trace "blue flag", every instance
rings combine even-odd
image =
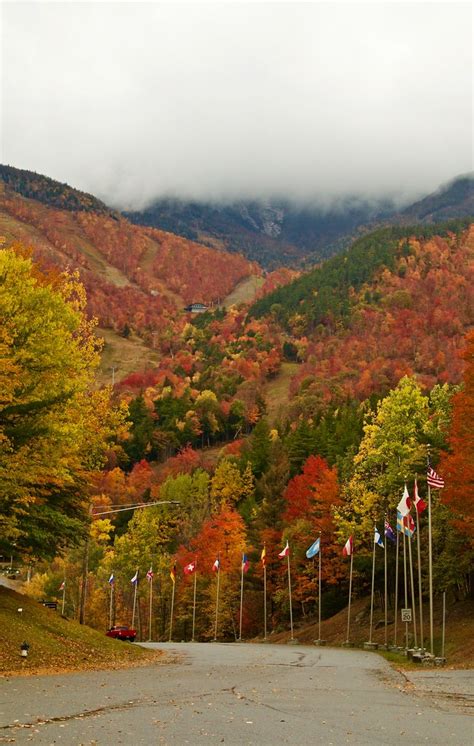
[[[320,549],[320,537],[318,537],[318,538],[309,548],[306,552],[306,556],[309,560],[315,556],[319,553]]]
[[[396,536],[390,524],[386,519],[385,521],[385,535],[388,539],[394,543],[396,543]]]
[[[375,525],[374,538],[374,544],[375,544],[383,548],[384,544],[381,536],[376,526]]]

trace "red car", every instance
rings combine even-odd
[[[124,625],[115,625],[106,632],[106,635],[113,638],[125,641],[129,640],[130,642],[134,642],[137,633],[136,630]]]

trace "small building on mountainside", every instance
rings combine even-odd
[[[202,303],[192,303],[187,306],[183,309],[187,312],[194,313],[202,313],[208,310],[208,306]]]

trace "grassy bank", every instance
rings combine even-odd
[[[474,602],[469,600],[449,604],[446,611],[446,627],[445,654],[448,666],[463,668],[474,668],[474,637],[473,632]],[[357,647],[362,647],[364,642],[369,641],[370,621],[370,599],[364,598],[353,601],[351,608],[351,622],[349,639]],[[339,613],[328,619],[322,621],[321,630],[321,638],[326,640],[328,645],[339,646],[347,639],[347,609],[342,609]],[[313,621],[295,628],[294,635],[301,644],[313,643],[318,637],[318,624]],[[434,653],[439,656],[441,652],[442,624],[442,610],[441,601],[437,599],[434,608]],[[383,644],[385,636],[383,610],[378,606],[374,609],[372,641]],[[426,603],[423,610],[425,648],[429,649],[429,609]],[[389,610],[388,619],[388,643],[392,644],[394,637],[393,610]],[[405,656],[384,652],[385,657],[399,665],[407,664]],[[399,622],[397,626],[397,641],[399,646],[404,646],[405,625]],[[286,642],[289,638],[289,632],[281,632],[270,636],[270,642]],[[413,644],[412,625],[409,625],[409,644]]]
[[[0,674],[52,672],[108,668],[115,668],[152,663],[160,656],[159,652],[145,650],[127,643],[116,641],[86,626],[80,625],[76,622],[62,618],[59,612],[44,607],[36,601],[0,585]],[[25,640],[30,646],[27,659],[20,656],[20,646]]]

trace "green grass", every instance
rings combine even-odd
[[[80,625],[76,622],[62,618],[59,612],[43,607],[40,603],[14,591],[0,586],[0,674],[5,673],[95,669],[152,663],[157,657],[156,653],[130,644],[114,640],[86,626]],[[28,657],[22,659],[19,648],[24,641],[30,645]]]
[[[297,363],[287,362],[283,362],[280,369],[279,373],[265,385],[264,394],[267,407],[267,417],[271,423],[275,422],[284,412],[289,400],[289,388],[292,378],[298,370],[299,366]]]
[[[264,278],[260,276],[251,275],[240,282],[222,302],[221,306],[228,308],[233,305],[239,305],[243,303],[249,303],[253,302],[258,291],[262,286],[264,282]]]

